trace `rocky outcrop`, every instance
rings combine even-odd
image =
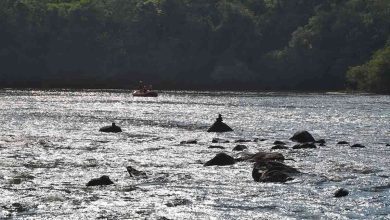
[[[204,164],[204,166],[212,166],[216,165],[223,166],[235,164],[235,159],[232,157],[224,153],[219,153],[213,158]]]
[[[345,141],[340,141],[336,144],[341,145],[349,145],[349,142]]]
[[[299,131],[297,132],[289,139],[295,142],[301,143],[314,142],[315,142],[315,140],[311,134],[307,131]]]
[[[99,129],[100,132],[108,132],[115,133],[122,132],[122,129],[118,126],[114,125],[116,124],[114,123],[113,122],[111,126],[106,126]]]
[[[99,178],[95,178],[90,180],[86,185],[87,186],[92,186],[103,185],[107,185],[114,184],[110,179],[108,176],[104,175]]]
[[[298,144],[293,146],[293,149],[312,149],[316,148],[316,145],[313,143],[301,143],[303,144]]]
[[[206,131],[209,132],[229,132],[234,130],[229,127],[229,126],[222,122],[223,120],[221,114],[219,114],[219,116],[216,120],[214,124]]]
[[[234,147],[233,150],[234,151],[242,151],[248,149],[248,147],[244,145],[238,145]]]

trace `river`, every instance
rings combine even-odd
[[[158,98],[132,97],[130,91],[120,90],[47,90],[20,90],[2,89],[0,95],[0,219],[243,219],[390,219],[390,145],[390,111],[390,96],[364,94],[318,93],[303,94],[299,93],[207,92],[183,91],[161,91]],[[284,184],[254,182],[251,176],[253,164],[248,162],[240,162],[233,165],[205,167],[201,165],[221,151],[236,157],[238,153],[232,151],[238,139],[254,140],[255,138],[267,140],[247,142],[248,152],[269,151],[275,140],[285,141],[290,150],[275,150],[290,159],[285,163],[300,170],[303,174]],[[317,139],[326,139],[326,145],[313,149],[291,149],[294,143],[288,140],[297,130],[307,130]],[[220,112],[225,122],[235,131],[221,134],[205,132],[217,117]],[[85,187],[88,180],[107,174],[115,184],[107,186]],[[124,130],[116,134],[99,132],[99,128],[110,124],[114,122]],[[225,149],[208,149],[214,137],[230,140],[230,143],[221,144]],[[147,173],[147,178],[131,177],[126,170],[127,165]],[[333,194],[339,187],[349,190],[349,196],[334,199]],[[352,148],[347,145],[337,145],[338,141],[363,144],[366,148]],[[190,139],[196,139],[198,144],[179,144]]]

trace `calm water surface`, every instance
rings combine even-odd
[[[133,98],[128,91],[34,91],[0,90],[0,219],[164,219],[298,219],[390,219],[390,147],[385,145],[390,142],[390,97],[371,95],[263,93],[219,92],[161,92],[158,98]],[[289,148],[294,144],[288,140],[294,132],[303,129],[310,131],[316,139],[325,138],[326,146],[308,150],[280,150],[288,159],[287,164],[296,167],[304,173],[287,184],[257,183],[252,180],[251,171],[253,164],[245,162],[223,167],[203,167],[203,163],[222,151],[234,156],[238,156],[232,150],[236,143],[221,144],[227,149],[209,149],[212,138],[217,137],[229,140],[263,138],[268,140],[246,143],[249,152],[269,151],[275,140],[286,141]],[[215,119],[220,112],[224,117],[224,121],[233,128],[234,132],[222,134],[212,134],[205,132]],[[102,187],[85,187],[88,180],[107,174],[116,184]],[[125,131],[119,134],[109,134],[97,132],[100,127],[110,124],[115,121]],[[149,178],[131,178],[124,167],[129,165],[146,172]],[[341,140],[366,145],[362,150],[335,144]],[[341,198],[333,198],[333,192],[339,188],[347,188],[351,195]],[[197,139],[199,144],[179,145],[181,141]]]

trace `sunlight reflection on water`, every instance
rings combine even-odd
[[[390,96],[331,94],[268,93],[165,91],[156,98],[133,98],[128,91],[36,91],[0,90],[0,168],[0,217],[74,219],[93,218],[136,218],[157,219],[162,216],[171,219],[244,219],[333,218],[365,219],[390,218],[389,163],[390,148],[385,145],[390,142]],[[302,129],[310,131],[316,139],[323,138],[327,140],[326,146],[311,150],[290,150],[281,151],[287,158],[295,159],[285,163],[295,166],[304,173],[293,181],[285,184],[256,183],[251,179],[252,164],[245,162],[225,167],[205,167],[201,164],[222,150],[233,156],[232,149],[237,143],[217,144],[224,146],[225,150],[209,149],[212,138],[217,137],[229,140],[263,138],[267,141],[245,143],[251,152],[262,150],[268,151],[276,140],[284,140],[290,148],[294,144],[287,139],[296,131]],[[225,122],[234,128],[234,132],[222,134],[212,134],[205,132],[219,113],[223,114]],[[88,188],[84,185],[91,179],[108,174],[116,185]],[[98,132],[99,127],[115,122],[125,131],[119,134],[106,134]],[[125,169],[128,164],[148,173],[148,178],[131,178]],[[331,194],[341,186],[351,191],[348,197],[334,199]],[[341,140],[364,144],[367,148],[355,149],[335,144]],[[182,140],[198,139],[198,143],[191,145],[179,145]]]

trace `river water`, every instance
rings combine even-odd
[[[390,145],[390,110],[390,97],[364,94],[356,95],[336,93],[324,94],[270,93],[163,91],[158,98],[131,97],[130,91],[116,90],[102,91],[98,90],[78,91],[0,90],[0,219],[235,219],[390,219]],[[235,140],[260,138],[267,140],[246,143],[249,152],[269,151],[275,140],[285,141],[289,147],[295,145],[288,140],[295,131],[306,129],[317,139],[324,138],[327,146],[320,146],[316,149],[279,150],[287,159],[286,164],[298,168],[303,174],[284,184],[254,182],[251,176],[252,162],[242,162],[229,166],[205,167],[201,165],[221,151],[233,156],[239,154],[232,151]],[[219,134],[205,132],[219,114],[223,114],[224,122],[234,128],[234,132]],[[85,187],[88,180],[107,174],[115,184],[107,186]],[[123,132],[116,134],[100,133],[99,128],[112,122],[122,127]],[[127,165],[147,173],[148,178],[130,177],[126,170]],[[226,149],[208,149],[214,137],[226,139],[231,143],[220,144]],[[346,188],[350,193],[346,197],[334,198],[333,193],[340,188]],[[359,143],[367,147],[357,149],[336,143],[343,140],[352,144]],[[196,139],[198,144],[179,144],[190,139]]]

